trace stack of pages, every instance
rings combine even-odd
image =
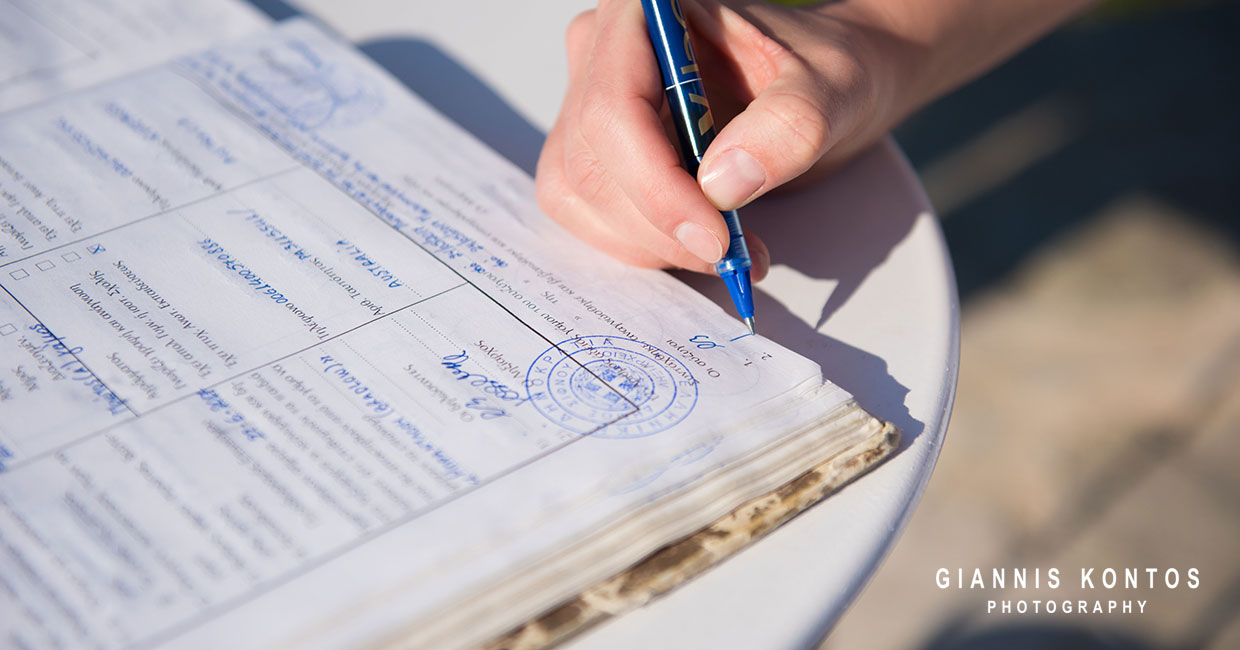
[[[544,643],[646,600],[737,547],[891,452],[896,433],[864,412],[813,363],[758,335],[669,275],[616,264],[573,238],[537,210],[530,178],[431,109],[346,44],[303,19],[268,28],[251,10],[226,4],[198,9],[145,0],[110,13],[104,3],[1,2],[9,55],[0,69],[0,478],[0,640],[13,647],[459,647]],[[189,38],[165,38],[162,64],[136,66],[114,56],[72,18],[95,4],[89,26],[111,17],[136,29],[223,39],[206,52]]]

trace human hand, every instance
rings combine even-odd
[[[697,180],[685,172],[667,131],[664,89],[651,48],[640,3],[633,0],[602,0],[598,9],[576,17],[567,34],[570,85],[559,116],[542,150],[536,179],[539,203],[551,216],[581,238],[624,262],[647,267],[679,267],[707,273],[725,252],[729,234],[718,211],[735,209],[807,172],[814,178],[876,140],[890,127],[885,93],[894,83],[894,52],[878,50],[884,40],[876,21],[844,3],[806,10],[751,1],[681,0],[712,106],[716,126],[727,121],[706,153]],[[765,276],[771,259],[763,242],[747,232],[755,280]]]

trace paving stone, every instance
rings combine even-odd
[[[1231,508],[1224,508],[1182,463],[1166,462],[1149,475],[1051,562],[1071,574],[1063,592],[1089,598],[1148,600],[1144,616],[1124,617],[1123,626],[1138,633],[1138,637],[1177,647],[1194,638],[1202,619],[1215,605],[1225,600],[1235,579],[1240,576],[1240,553],[1236,552],[1240,534],[1240,521]],[[1101,574],[1108,566],[1117,570],[1122,584],[1123,568],[1140,569],[1138,589],[1105,589]],[[1093,567],[1094,590],[1081,589],[1080,570]],[[1167,588],[1167,569],[1178,570],[1178,588]],[[1200,581],[1197,589],[1189,589],[1188,570],[1196,567]],[[1154,588],[1150,589],[1145,568],[1160,569]]]
[[[903,648],[915,645],[945,620],[952,618],[969,606],[968,594],[954,589],[940,589],[935,582],[935,571],[939,568],[971,567],[980,562],[988,564],[1000,561],[1010,540],[1010,529],[1001,522],[974,509],[953,508],[949,503],[927,498],[914,516],[897,547],[827,641],[825,647],[831,649],[866,648]],[[891,620],[894,612],[898,622]]]
[[[1195,230],[1173,210],[1139,197],[1114,204],[1081,232],[1031,262],[1012,282],[968,305],[964,315],[960,384],[947,453],[967,459],[972,471],[946,473],[942,483],[963,499],[982,498],[1003,518],[1029,532],[1046,525],[1073,492],[1082,488],[1138,435],[1163,436],[1197,406],[1197,380],[1240,331],[1240,276],[1233,253],[1208,233]]]
[[[1220,507],[1231,512],[1233,516],[1240,517],[1240,456],[1240,389],[1234,388],[1240,381],[1239,377],[1232,380],[1231,388],[1225,388],[1226,394],[1221,397],[1219,404],[1204,420],[1201,429],[1186,452],[1178,461],[1184,469],[1198,480]],[[1227,363],[1235,363],[1230,369],[1240,375],[1240,360],[1227,359]]]
[[[1240,647],[1240,614],[1230,620],[1217,636],[1210,640],[1209,645],[1206,646],[1206,650],[1234,650]]]
[[[1011,278],[973,297],[963,310],[960,382],[947,442],[923,501],[890,557],[823,647],[922,648],[954,624],[958,633],[997,634],[1032,621],[1036,632],[1089,635],[1139,648],[1138,639],[1172,642],[1190,638],[1190,625],[1209,611],[1216,621],[1228,614],[1209,603],[1239,574],[1240,500],[1240,386],[1240,324],[1240,262],[1227,243],[1173,208],[1140,194],[1114,201],[1077,231],[1031,258]],[[1065,580],[1077,582],[1079,567],[1199,567],[1203,576],[1200,590],[1150,593],[1146,616],[1008,620],[983,614],[987,594],[935,588],[933,572],[937,567],[1059,566]]]

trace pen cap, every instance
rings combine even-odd
[[[698,165],[715,134],[713,120],[688,32],[686,19],[678,0],[642,0],[649,34],[665,87],[670,109],[676,124],[676,130],[689,173],[696,177]]]

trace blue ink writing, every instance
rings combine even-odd
[[[381,418],[389,416],[393,413],[392,404],[380,398],[364,383],[340,362],[330,355],[320,355],[320,361],[324,373],[334,377],[344,386],[346,391],[361,397],[365,408],[374,415]]]
[[[352,260],[373,276],[386,283],[389,288],[397,288],[404,286],[404,282],[399,279],[390,271],[380,265],[355,244],[345,240],[340,240],[336,242],[337,249],[350,256]]]
[[[464,369],[464,364],[471,359],[466,352],[462,351],[458,354],[447,355],[442,358],[442,365],[459,381],[465,382],[472,387],[480,388],[485,395],[510,403],[515,407],[525,403],[529,398],[524,396],[518,391],[507,386],[480,373],[471,372]]]
[[[710,340],[708,336],[704,334],[699,334],[691,337],[690,342],[696,345],[697,349],[709,350],[717,347],[721,348],[726,346],[717,343]]]
[[[321,340],[328,338],[329,334],[326,326],[319,323],[315,317],[300,308],[277,289],[266,282],[243,263],[227,252],[225,248],[208,237],[198,242],[201,249],[205,251],[209,258],[215,259],[225,268],[236,273],[242,279],[255,291],[284,307],[300,320],[314,334]]]
[[[224,423],[229,425],[234,424],[239,425],[242,434],[250,441],[266,438],[262,432],[247,421],[244,415],[234,409],[213,389],[202,389],[197,393],[211,412],[220,414],[224,416]]]
[[[266,235],[269,240],[282,250],[288,252],[299,261],[304,261],[310,258],[311,254],[253,210],[231,210],[227,213],[245,215],[246,220],[262,233]]]
[[[60,359],[67,356],[71,358],[62,362],[58,369],[71,379],[82,383],[94,394],[96,399],[104,402],[110,414],[118,415],[128,410],[125,401],[113,393],[110,389],[76,358],[84,350],[81,346],[69,347],[64,341],[41,324],[35,324],[28,328],[41,337],[42,347],[38,348],[40,352],[48,348]]]

